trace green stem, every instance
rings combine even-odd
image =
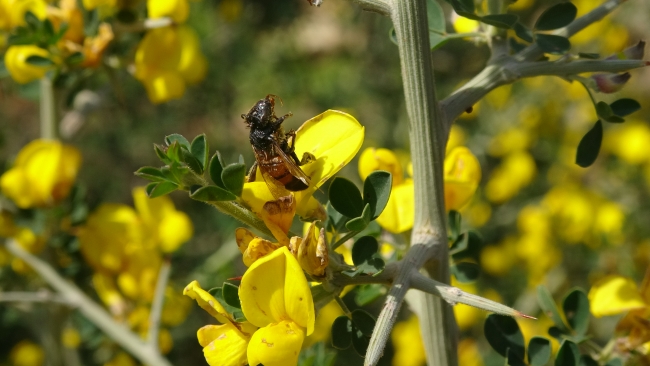
[[[40,118],[41,138],[53,140],[57,138],[57,130],[56,103],[53,82],[51,78],[47,75],[40,79]]]
[[[358,231],[351,231],[338,240],[331,246],[331,250],[334,250],[343,244],[348,240],[352,238],[360,232]]]
[[[349,318],[351,318],[351,312],[346,305],[343,300],[340,296],[334,296],[335,301],[336,301],[343,311],[345,315]]]

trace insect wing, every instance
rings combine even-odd
[[[291,183],[292,183],[294,189],[288,184],[283,184],[287,189],[291,191],[300,191],[306,189],[310,184],[310,179],[299,166],[295,163],[293,159],[289,156],[276,144],[274,144],[275,151],[276,151],[284,163],[289,172],[293,178]]]

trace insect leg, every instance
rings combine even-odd
[[[277,118],[273,125],[273,130],[274,130],[278,129],[285,119],[292,116],[293,115],[290,111],[289,113],[284,115],[284,116]]]
[[[256,173],[258,165],[257,161],[255,161],[251,167],[247,175],[246,181],[249,182],[254,182],[256,178]]]

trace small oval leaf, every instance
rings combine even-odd
[[[332,346],[337,349],[343,350],[349,348],[351,344],[352,340],[352,323],[350,319],[346,316],[338,316],[333,323],[331,329]]]
[[[234,194],[228,191],[217,186],[205,186],[192,191],[189,197],[195,200],[206,202],[221,201],[230,201],[238,199]]]
[[[191,146],[188,140],[183,136],[179,134],[172,134],[165,137],[165,142],[169,145],[171,146],[174,142],[177,142],[184,148],[188,151],[190,151],[191,147]]]
[[[637,111],[642,108],[638,101],[628,98],[624,98],[614,101],[610,106],[612,111],[615,115],[620,117],[624,117]]]
[[[476,281],[480,274],[480,267],[478,264],[470,262],[461,262],[457,263],[451,267],[451,271],[460,283],[467,283]]]
[[[385,171],[375,171],[368,176],[364,182],[364,186],[363,199],[364,203],[369,204],[372,220],[376,219],[381,214],[385,208],[389,199],[392,185],[392,177],[390,173]]]
[[[227,304],[235,308],[241,309],[241,305],[238,292],[239,287],[231,283],[225,282],[224,281],[222,289],[222,294],[223,298]]]
[[[550,340],[546,338],[542,337],[535,336],[530,339],[528,346],[528,361],[531,366],[543,366],[547,364],[551,357],[552,349]]]
[[[209,153],[209,149],[207,141],[205,134],[201,134],[194,139],[191,144],[190,149],[191,154],[198,160],[201,165],[201,171],[205,170],[208,163]]]
[[[221,174],[221,178],[225,188],[237,196],[241,196],[242,191],[245,180],[246,173],[246,169],[244,164],[239,163],[235,163],[229,165],[224,168]]]
[[[571,23],[575,18],[577,14],[577,9],[575,5],[569,2],[564,2],[555,5],[543,12],[536,22],[534,28],[536,30],[544,31],[557,29],[565,26]]]
[[[155,183],[155,186],[151,186],[151,184],[147,186],[147,193],[150,198],[154,198],[168,194],[172,192],[179,187],[174,183],[166,181],[168,182]]]
[[[599,119],[590,131],[587,132],[578,145],[576,156],[576,164],[584,168],[585,168],[593,164],[597,157],[601,146],[603,135],[603,128],[602,123]]]
[[[537,296],[540,307],[544,312],[546,316],[550,318],[558,329],[562,332],[567,332],[568,330],[561,317],[558,309],[548,289],[542,285],[537,286]]]
[[[524,338],[516,321],[512,318],[507,316],[495,314],[490,314],[487,318],[484,325],[484,331],[486,339],[493,349],[505,358],[510,351],[521,358],[523,358],[525,353]]]
[[[354,265],[360,265],[364,262],[370,260],[378,252],[379,246],[378,242],[374,237],[368,236],[363,236],[357,240],[354,244],[352,248],[352,258]]]
[[[361,331],[363,335],[370,337],[372,334],[376,321],[376,319],[369,313],[365,311],[360,309],[355,309],[357,310],[352,311],[351,316],[352,321],[355,327]]]
[[[517,23],[519,18],[517,15],[511,14],[492,14],[481,17],[480,21],[486,24],[492,25],[492,26],[505,29],[510,29],[514,27]]]
[[[578,347],[575,343],[569,340],[564,340],[561,345],[556,357],[555,362],[555,366],[579,366],[580,360],[581,355]]]
[[[344,178],[336,177],[330,186],[329,191],[329,199],[332,206],[340,213],[350,218],[356,218],[361,216],[365,206],[360,192],[354,183]]]
[[[222,180],[221,175],[223,171],[223,165],[221,156],[218,150],[212,157],[209,164],[209,173],[210,177],[215,184],[222,188],[226,188]]]
[[[590,311],[589,301],[587,296],[582,289],[576,288],[571,291],[565,298],[563,301],[562,306],[566,319],[570,327],[579,335],[584,335],[587,331],[589,323]]]
[[[555,35],[539,34],[535,34],[536,42],[543,52],[551,54],[563,54],[569,51],[571,47],[570,41],[565,37]]]

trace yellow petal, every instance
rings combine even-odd
[[[5,63],[7,70],[12,78],[18,83],[23,84],[42,78],[51,68],[50,66],[38,66],[28,63],[27,60],[30,56],[38,56],[46,58],[50,56],[48,51],[39,47],[32,45],[15,45],[8,48],[5,54]]]
[[[153,19],[157,18],[168,17],[172,18],[177,23],[182,23],[186,21],[189,13],[189,5],[187,0],[148,0],[147,3],[148,16]]]
[[[274,322],[290,319],[299,325],[307,329],[307,334],[312,334],[314,323],[314,306],[309,286],[299,264],[286,247],[283,247],[253,263],[243,276],[239,292],[243,312],[249,322],[258,327],[262,327]]]
[[[396,366],[420,366],[424,364],[426,360],[425,352],[421,336],[418,318],[413,314],[408,320],[396,323],[391,335],[392,342],[395,348],[395,352],[392,364]]]
[[[241,198],[257,216],[261,218],[277,240],[283,245],[289,245],[289,240],[287,233],[291,226],[296,209],[296,203],[294,197],[291,195],[276,200],[264,182],[259,182],[248,182],[244,184]]]
[[[213,325],[208,325],[200,328],[197,334],[199,342],[203,349],[204,355],[209,365],[214,366],[241,366],[246,365],[247,361],[246,354],[248,344],[250,337],[245,335],[236,327],[232,323],[227,323],[219,326]]]
[[[400,233],[412,228],[414,221],[414,186],[412,180],[409,179],[402,184],[393,188],[386,207],[380,216],[378,217],[377,222],[385,229],[393,233]]]
[[[382,170],[390,172],[392,175],[392,181],[393,187],[402,183],[403,179],[403,173],[401,165],[396,155],[390,150],[382,148],[367,148],[361,153],[359,160],[359,174],[362,180],[365,180],[368,175],[377,170]]]
[[[109,309],[111,314],[119,318],[124,316],[127,306],[126,301],[117,288],[114,279],[99,272],[96,272],[92,278],[93,285],[99,297],[102,301]]]
[[[326,181],[348,163],[356,154],[360,148],[364,138],[364,127],[352,116],[344,112],[333,110],[329,110],[305,122],[296,132],[295,149],[297,156],[301,157],[306,152],[313,154],[316,160],[301,167],[311,179],[310,187],[304,191],[296,192],[296,197],[298,204],[298,211],[302,210],[303,206],[308,202],[306,198],[310,196]]]
[[[291,321],[280,321],[282,322],[272,324],[260,329],[254,334],[249,343],[247,353],[249,365],[280,366],[292,366],[297,365],[299,353],[305,336],[304,329]]]
[[[181,55],[178,67],[178,70],[188,84],[194,84],[199,82],[204,79],[207,72],[208,63],[207,60],[201,51],[199,38],[194,29],[188,26],[182,26],[178,28],[181,45]]]
[[[220,322],[225,324],[230,322],[230,317],[227,312],[219,302],[209,293],[201,288],[199,282],[195,280],[185,287],[183,294],[197,301],[198,305],[214,317]]]
[[[188,215],[183,212],[175,211],[166,215],[160,223],[159,227],[160,245],[161,250],[165,253],[170,253],[176,251],[180,246],[182,244],[188,241],[193,236],[193,227]]]
[[[445,204],[447,210],[458,210],[467,204],[472,197],[477,188],[481,178],[481,170],[479,162],[469,149],[463,146],[459,146],[455,148],[446,156],[444,164],[444,182]]]
[[[80,249],[87,262],[97,270],[105,271],[109,273],[117,273],[125,267],[125,250],[127,246],[139,244],[141,239],[140,222],[134,210],[129,206],[118,204],[104,204],[98,207],[87,219],[85,225],[78,230],[77,235],[80,242]]]
[[[281,245],[257,237],[250,231],[244,228],[238,228],[236,231],[236,241],[240,251],[243,256],[242,258],[245,265],[249,266],[258,259],[271,253],[282,246]]]
[[[644,308],[648,306],[643,300],[638,291],[636,284],[632,279],[620,276],[608,276],[595,283],[590,290],[588,296],[590,303],[591,313],[596,317],[608,316],[622,313],[631,310]]]

